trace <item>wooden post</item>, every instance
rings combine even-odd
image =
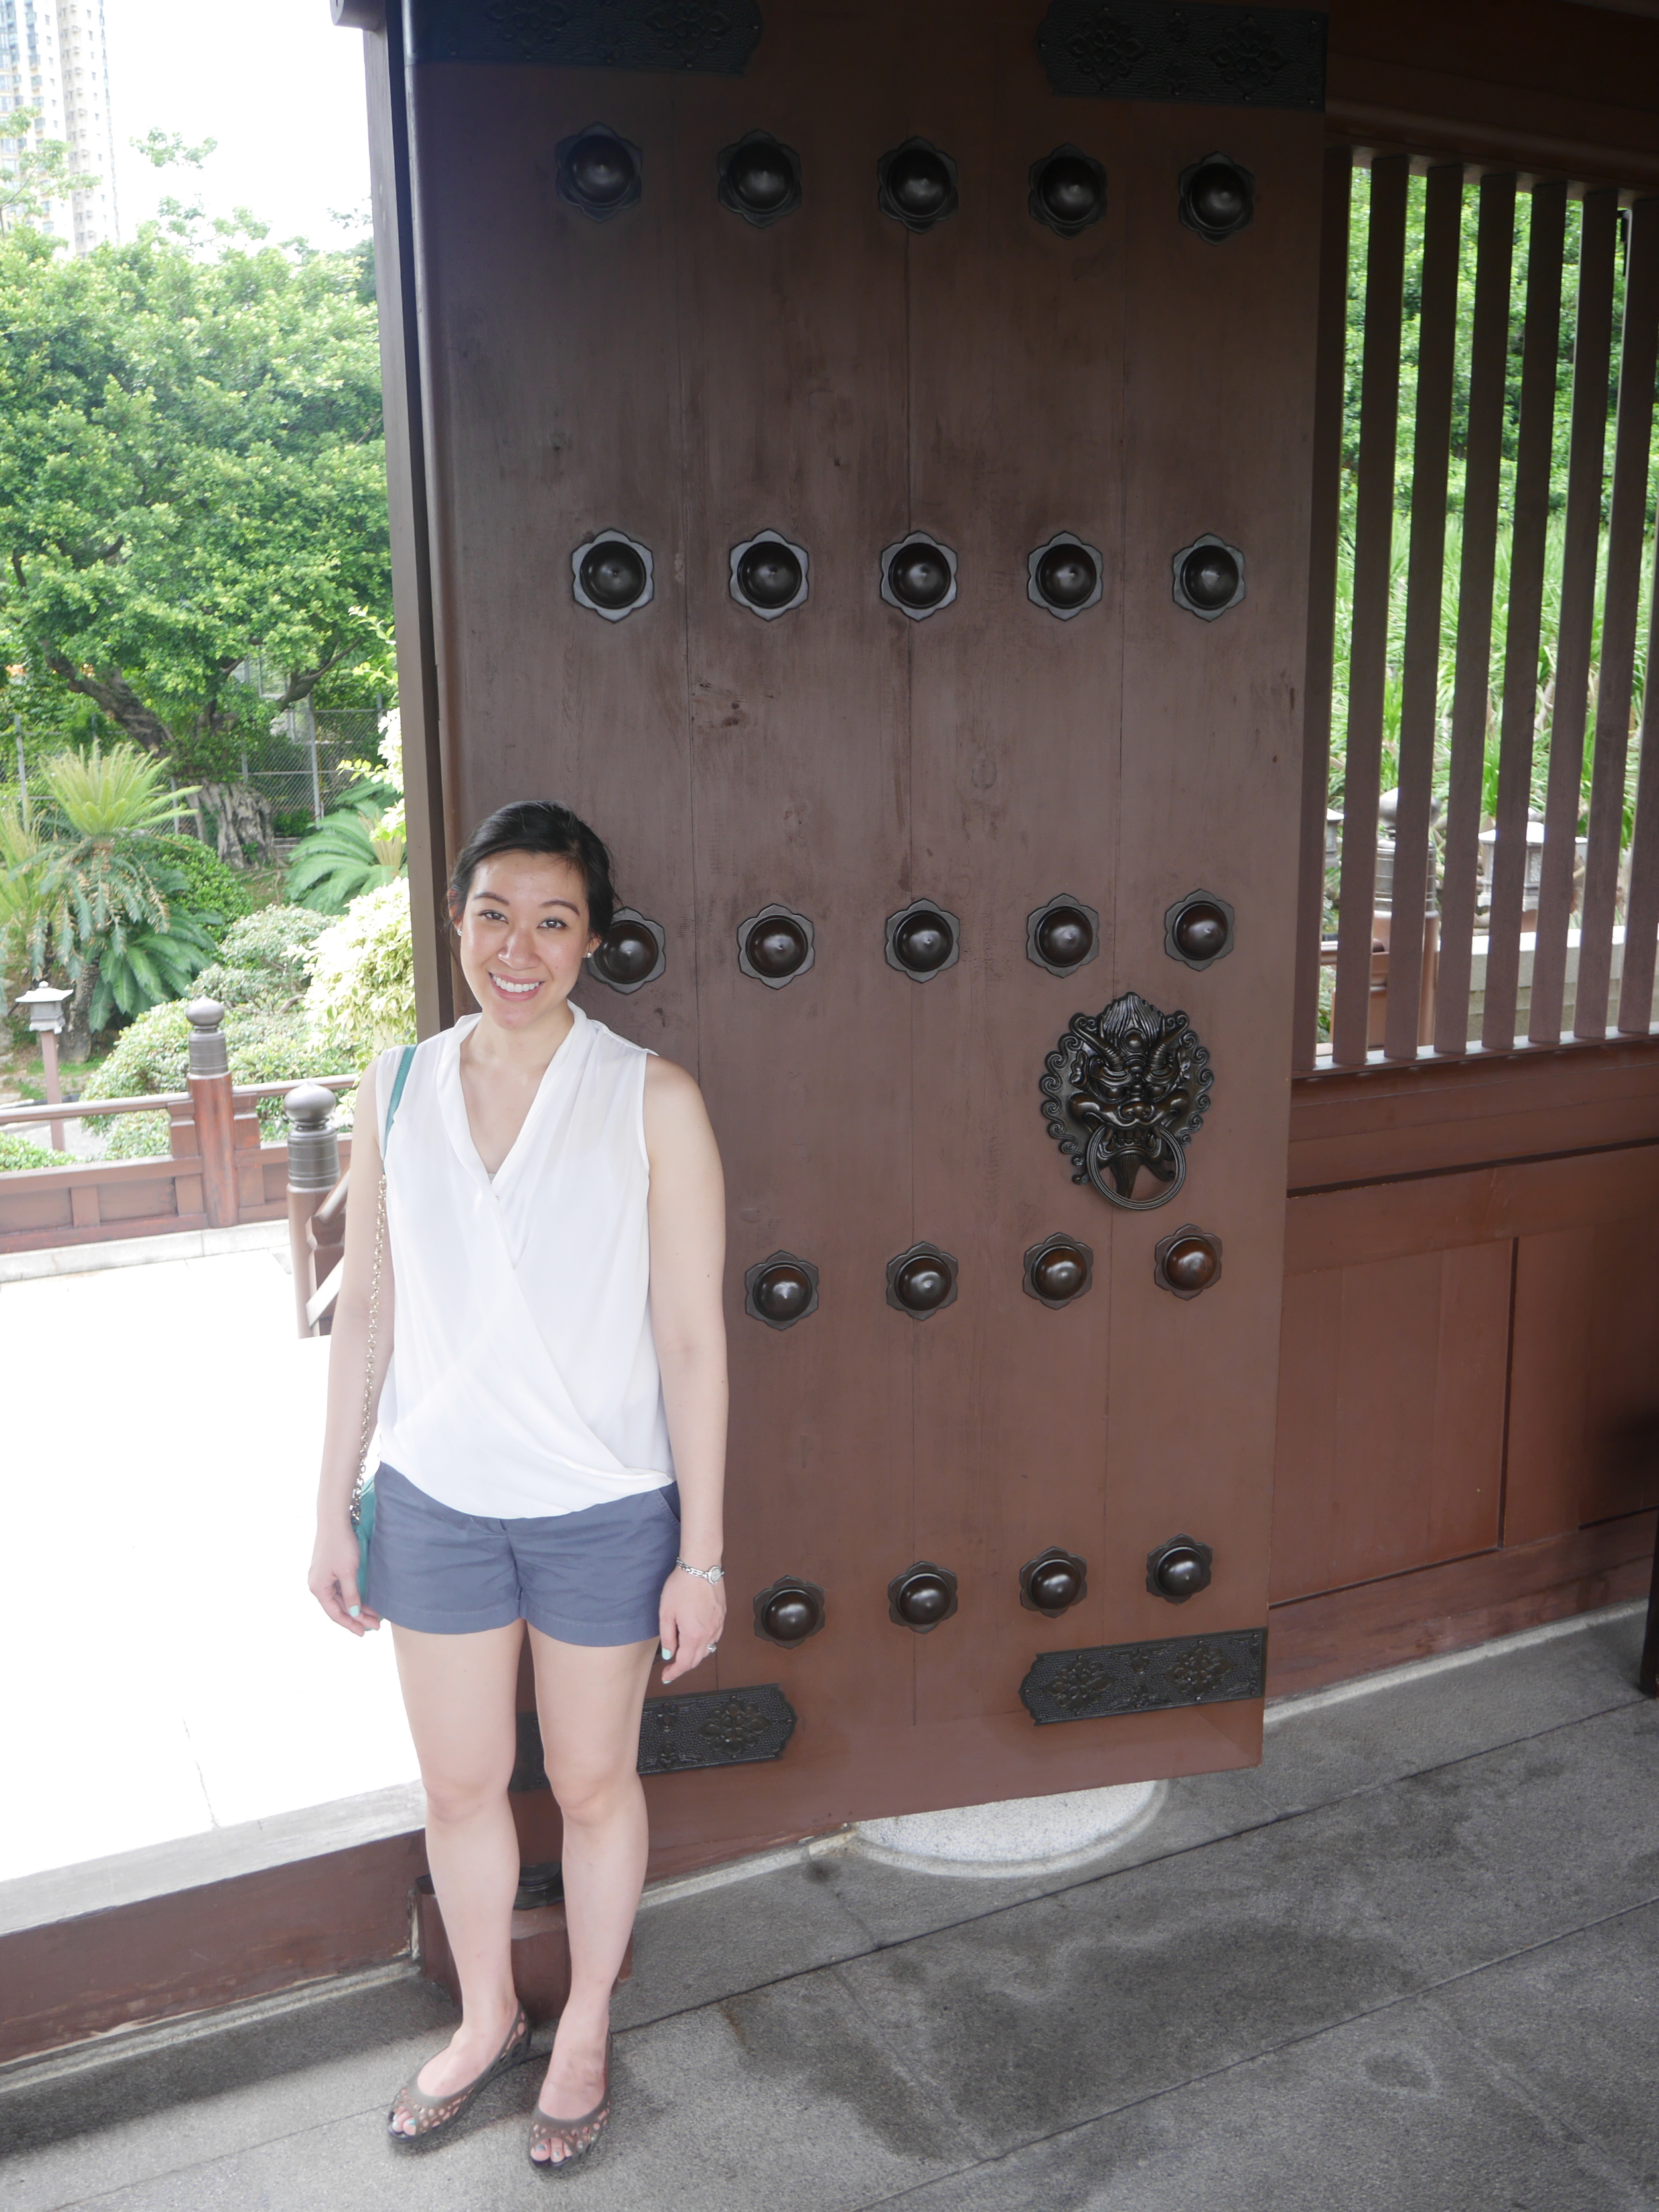
[[[202,1168],[204,1208],[210,1227],[233,1226],[240,1218],[234,1143],[234,1104],[226,1043],[220,1027],[224,1010],[219,1003],[205,999],[191,1002],[185,1010],[191,1026],[188,1082]]]
[[[339,1239],[313,1233],[313,1218],[320,1204],[340,1180],[339,1143],[334,1123],[336,1094],[324,1085],[300,1084],[284,1094],[283,1105],[289,1121],[288,1209],[296,1311],[300,1335],[307,1337],[319,1331],[308,1319],[307,1304],[325,1272],[318,1255],[325,1249],[333,1259]],[[343,1208],[335,1211],[339,1233],[343,1234]]]
[[[1656,1542],[1654,1568],[1648,1608],[1644,1642],[1638,1676],[1639,1688],[1649,1697],[1659,1698],[1659,1542]]]
[[[46,1030],[40,1036],[45,1085],[47,1102],[55,1104],[60,1103],[62,1095],[59,1074],[58,1034],[57,1030]],[[61,1152],[66,1149],[64,1123],[54,1120],[49,1126],[51,1144],[55,1150]]]

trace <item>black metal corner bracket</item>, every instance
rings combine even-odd
[[[1188,0],[1174,8],[1164,0],[1054,0],[1037,33],[1037,49],[1053,91],[1061,95],[1321,111],[1325,106],[1327,19],[1323,12],[1220,4],[1218,0]]]
[[[1263,1698],[1267,1630],[1262,1627],[1040,1654],[1020,1685],[1021,1700],[1037,1725]]]
[[[762,16],[750,0],[412,0],[410,61],[419,64],[454,62],[742,75],[763,32]]]

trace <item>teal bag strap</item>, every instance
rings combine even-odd
[[[401,1049],[398,1064],[385,1117],[381,1148],[383,1159],[395,1117],[415,1055],[416,1046],[407,1045]]]

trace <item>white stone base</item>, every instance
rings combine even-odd
[[[1160,1807],[1168,1784],[1146,1782],[863,1821],[855,1829],[858,1848],[880,1863],[934,1873],[986,1876],[1022,1876],[1062,1870],[1108,1854],[1145,1830]]]

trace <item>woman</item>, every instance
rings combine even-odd
[[[565,807],[533,801],[504,807],[482,824],[459,857],[449,895],[460,964],[480,1011],[413,1050],[381,1054],[359,1090],[342,1291],[336,1309],[312,1590],[331,1619],[356,1636],[388,1620],[428,1802],[428,1860],[461,1986],[462,2020],[449,2044],[398,2094],[387,2123],[394,2142],[425,2141],[453,2124],[487,2081],[527,2055],[528,2028],[512,1985],[509,1929],[520,1856],[507,1790],[516,1749],[515,1689],[522,1638],[530,1638],[546,1770],[559,1806],[573,1980],[531,2128],[531,2159],[550,2172],[589,2149],[609,2118],[609,2005],[644,1881],[648,1831],[636,1764],[641,1713],[654,1649],[670,1685],[713,1654],[725,1615],[720,1565],[726,1392],[721,1292],[725,1208],[720,1159],[699,1090],[684,1071],[615,1036],[569,1003],[571,989],[615,910],[608,854],[596,835]],[[365,1589],[349,1509],[366,1419],[365,1392],[380,1415],[375,1514]],[[377,1196],[384,1145],[386,1212],[376,1295]]]

